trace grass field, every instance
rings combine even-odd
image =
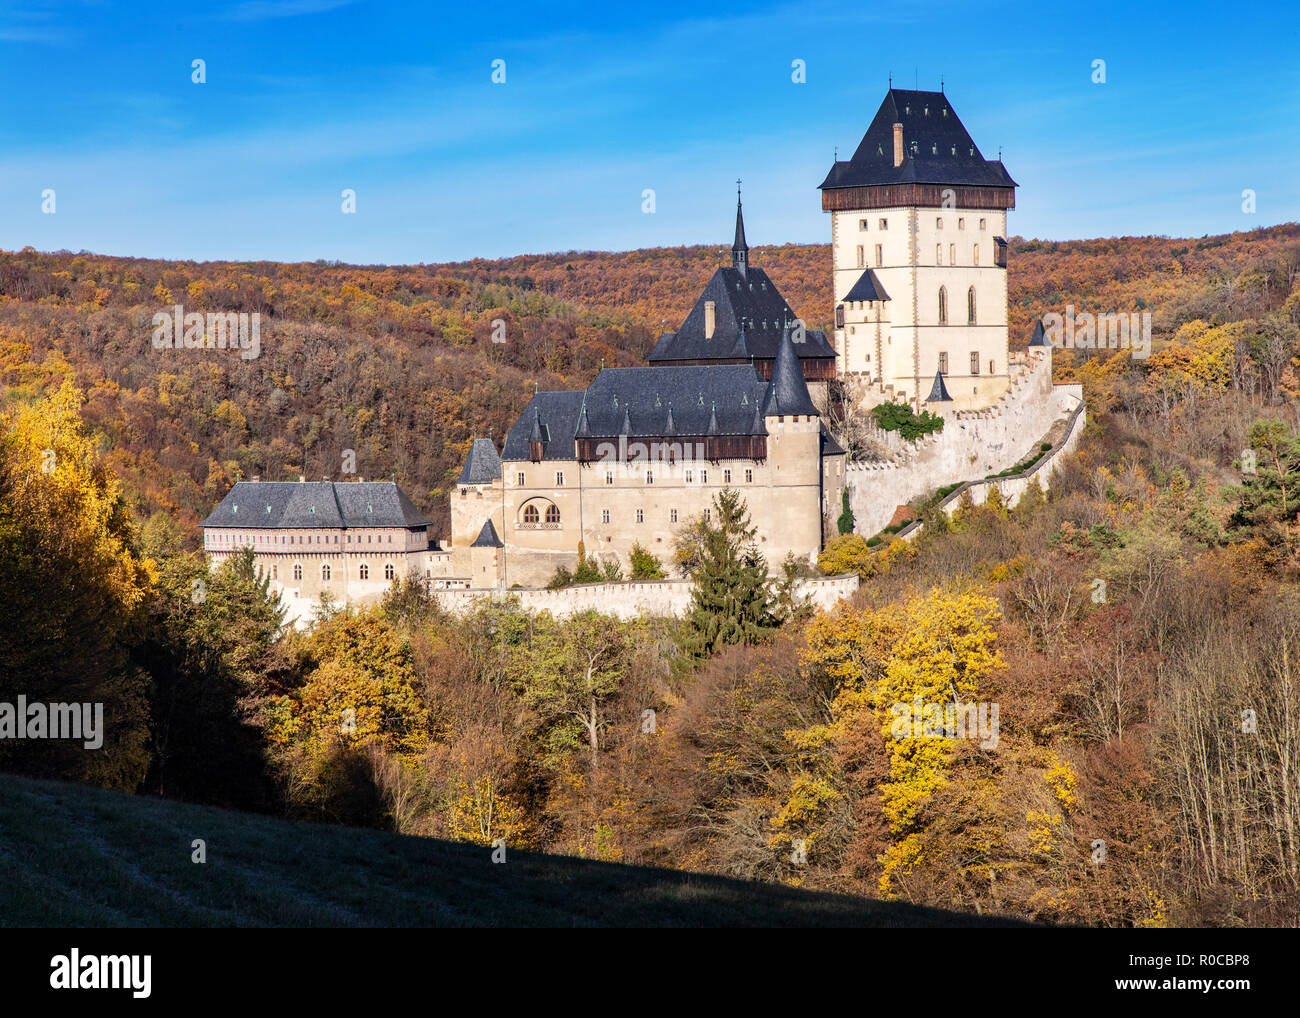
[[[1013,926],[1016,922],[674,871],[626,866],[512,851],[504,864],[493,864],[488,848],[347,828],[296,822],[0,774],[0,925],[13,927],[368,926]],[[193,839],[206,842],[206,864],[191,862]]]

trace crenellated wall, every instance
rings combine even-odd
[[[894,432],[877,432],[888,458],[879,461],[850,464],[845,474],[857,533],[870,538],[888,525],[897,507],[952,483],[981,479],[1015,465],[1040,443],[1053,425],[1083,401],[1079,385],[1053,385],[1050,351],[1034,351],[1016,355],[1010,387],[994,405],[980,410],[942,412],[946,422],[943,431],[910,442]]]

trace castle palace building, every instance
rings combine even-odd
[[[865,383],[873,403],[884,397],[923,408],[927,392],[945,390],[957,410],[993,405],[1010,385],[1007,327],[1007,211],[1014,208],[1016,184],[999,160],[986,160],[943,93],[891,88],[850,160],[836,161],[821,185],[822,208],[831,214],[835,326],[833,335],[838,375]]]

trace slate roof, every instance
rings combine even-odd
[[[395,527],[414,528],[431,526],[431,521],[421,513],[394,482],[257,482],[241,481],[236,483],[203,523],[203,527],[233,527],[265,529],[288,528]]]
[[[458,484],[484,484],[500,478],[502,473],[501,460],[491,440],[483,438],[474,438],[463,468],[457,481]]]
[[[951,402],[952,398],[947,391],[943,376],[941,371],[936,371],[936,373],[931,391],[925,402],[937,402],[946,401]]]
[[[821,425],[821,454],[823,457],[836,455],[847,455],[847,451],[841,446],[830,432],[824,422]]]
[[[663,334],[648,359],[653,364],[673,361],[771,359],[775,357],[783,328],[794,323],[798,318],[772,281],[762,269],[749,267],[744,275],[733,266],[718,268],[677,332]],[[822,331],[806,329],[804,343],[796,345],[799,358],[834,358],[835,353]],[[705,338],[705,304],[708,300],[715,303],[715,331],[711,338]]]
[[[1051,345],[1046,337],[1044,328],[1041,317],[1035,321],[1034,328],[1028,346],[1033,347],[1045,347]]]
[[[485,522],[478,536],[470,547],[493,547],[500,548],[504,546],[497,533],[490,517]]]
[[[535,427],[542,433],[543,460],[575,460],[574,436],[617,441],[622,434],[630,439],[645,438],[767,435],[764,415],[820,415],[810,397],[788,332],[775,358],[771,381],[765,382],[752,364],[680,365],[603,369],[586,390],[536,393],[508,433],[501,457],[505,462],[530,459],[529,441]]]
[[[824,189],[902,183],[920,183],[969,186],[1017,187],[1000,160],[986,160],[961,122],[944,93],[890,88],[857,149],[849,160],[836,161],[820,187]],[[904,159],[900,166],[894,166],[893,126],[896,122],[903,125]]]
[[[889,298],[883,287],[870,269],[867,269],[845,296],[845,302],[854,301],[863,301],[888,300]]]

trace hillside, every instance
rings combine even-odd
[[[449,530],[445,496],[475,435],[502,438],[534,389],[584,386],[602,365],[641,364],[662,330],[676,328],[725,253],[719,246],[606,253],[574,253],[408,267],[162,261],[68,253],[0,252],[0,380],[6,404],[31,401],[68,373],[87,395],[86,419],[99,433],[111,468],[126,480],[137,517],[161,511],[177,521],[191,547],[197,544],[197,524],[239,476],[269,479],[340,478],[344,450],[355,450],[358,476],[396,478],[444,536]],[[1009,270],[1012,346],[1023,346],[1034,318],[1050,308],[1153,310],[1157,343],[1188,320],[1257,317],[1286,299],[1300,264],[1300,225],[1289,224],[1210,239],[1125,238],[1056,242],[1013,240]],[[152,314],[178,305],[189,311],[241,311],[264,315],[260,357],[252,361],[224,351],[154,350],[151,345]],[[819,328],[831,320],[829,250],[825,244],[756,247],[753,261],[771,273],[797,313]],[[494,321],[504,323],[504,342],[492,341]]]
[[[505,864],[492,864],[486,847],[329,826],[294,822],[6,775],[0,783],[0,868],[7,874],[0,896],[0,925],[11,927],[344,926],[718,926],[1012,927],[1023,923],[674,871],[585,861],[513,850]],[[192,839],[206,840],[207,863],[191,862]]]

